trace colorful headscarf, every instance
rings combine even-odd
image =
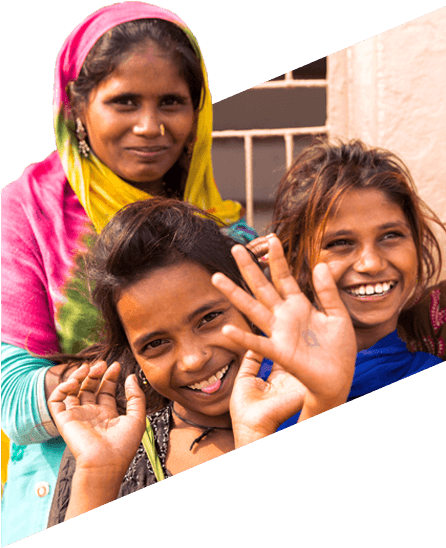
[[[211,155],[212,135],[212,108],[211,97],[208,87],[206,70],[197,41],[183,21],[170,11],[143,2],[124,2],[105,7],[86,18],[71,34],[65,42],[57,60],[53,107],[54,111],[54,122],[57,147],[68,181],[98,232],[105,226],[110,218],[120,209],[129,203],[150,198],[149,194],[134,187],[121,179],[105,165],[92,153],[86,159],[80,154],[69,100],[66,89],[69,83],[77,78],[88,53],[99,38],[108,31],[119,24],[138,19],[155,18],[166,20],[178,25],[187,35],[199,58],[205,81],[205,100],[199,112],[196,138],[183,199],[215,215],[226,225],[237,222],[242,215],[241,204],[228,200],[223,201],[216,186],[213,176]]]

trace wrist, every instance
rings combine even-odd
[[[233,428],[234,440],[235,447],[236,449],[265,437],[275,432],[277,428],[272,429],[258,428],[243,425],[238,427]]]
[[[348,395],[348,393],[331,397],[321,396],[310,393],[307,392],[298,422],[300,422],[336,407],[346,402]]]
[[[73,476],[70,500],[65,519],[69,519],[83,513],[101,506],[116,499],[125,473],[120,473],[116,470],[111,470],[105,467],[94,469],[90,468],[86,469],[76,467],[76,470]]]

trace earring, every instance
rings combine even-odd
[[[194,144],[194,142],[191,142],[187,145],[186,150],[186,154],[189,159],[191,159],[193,154]]]
[[[147,385],[149,384],[147,379],[142,369],[140,367],[138,374],[139,377],[143,385]]]
[[[160,132],[161,136],[164,136],[165,134],[165,128],[164,124],[160,124]]]
[[[88,158],[90,152],[90,148],[86,141],[87,134],[83,125],[80,118],[76,118],[76,133],[78,140],[79,150],[82,156]]]

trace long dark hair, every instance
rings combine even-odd
[[[71,106],[75,117],[79,113],[82,107],[88,103],[89,96],[99,83],[116,69],[128,54],[151,40],[162,50],[170,55],[177,65],[180,74],[188,85],[194,111],[198,112],[204,100],[205,88],[205,82],[199,59],[195,50],[185,33],[176,24],[160,19],[155,18],[134,20],[117,25],[100,37],[87,55],[77,79],[68,85]],[[182,198],[188,172],[188,160],[186,150],[177,162],[163,178],[170,190],[172,196]]]
[[[314,302],[315,296],[311,273],[318,260],[323,235],[328,218],[342,195],[350,189],[375,189],[384,192],[391,201],[400,206],[410,226],[416,249],[418,262],[418,290],[422,291],[434,279],[439,275],[442,266],[441,247],[428,223],[435,222],[444,230],[444,225],[418,195],[413,180],[407,167],[397,156],[387,150],[369,147],[359,140],[330,142],[326,139],[320,139],[297,156],[292,166],[283,178],[277,190],[272,227],[282,242],[290,267],[303,292]]]
[[[153,270],[187,261],[192,261],[204,267],[209,273],[222,272],[238,285],[246,289],[246,285],[231,254],[231,248],[236,242],[222,233],[213,218],[192,205],[172,199],[153,198],[149,200],[132,203],[118,212],[104,228],[91,252],[89,262],[89,276],[92,286],[93,301],[98,308],[103,321],[101,342],[79,353],[76,357],[70,356],[72,362],[104,360],[109,364],[118,360],[122,368],[117,397],[120,413],[125,411],[124,379],[130,374],[136,373],[138,378],[140,368],[132,353],[116,306],[122,291],[145,277]],[[167,402],[147,384],[140,382],[141,388],[145,391],[148,412],[154,411]]]

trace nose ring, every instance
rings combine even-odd
[[[165,134],[165,126],[162,124],[160,124],[160,130],[161,136],[164,136]]]

